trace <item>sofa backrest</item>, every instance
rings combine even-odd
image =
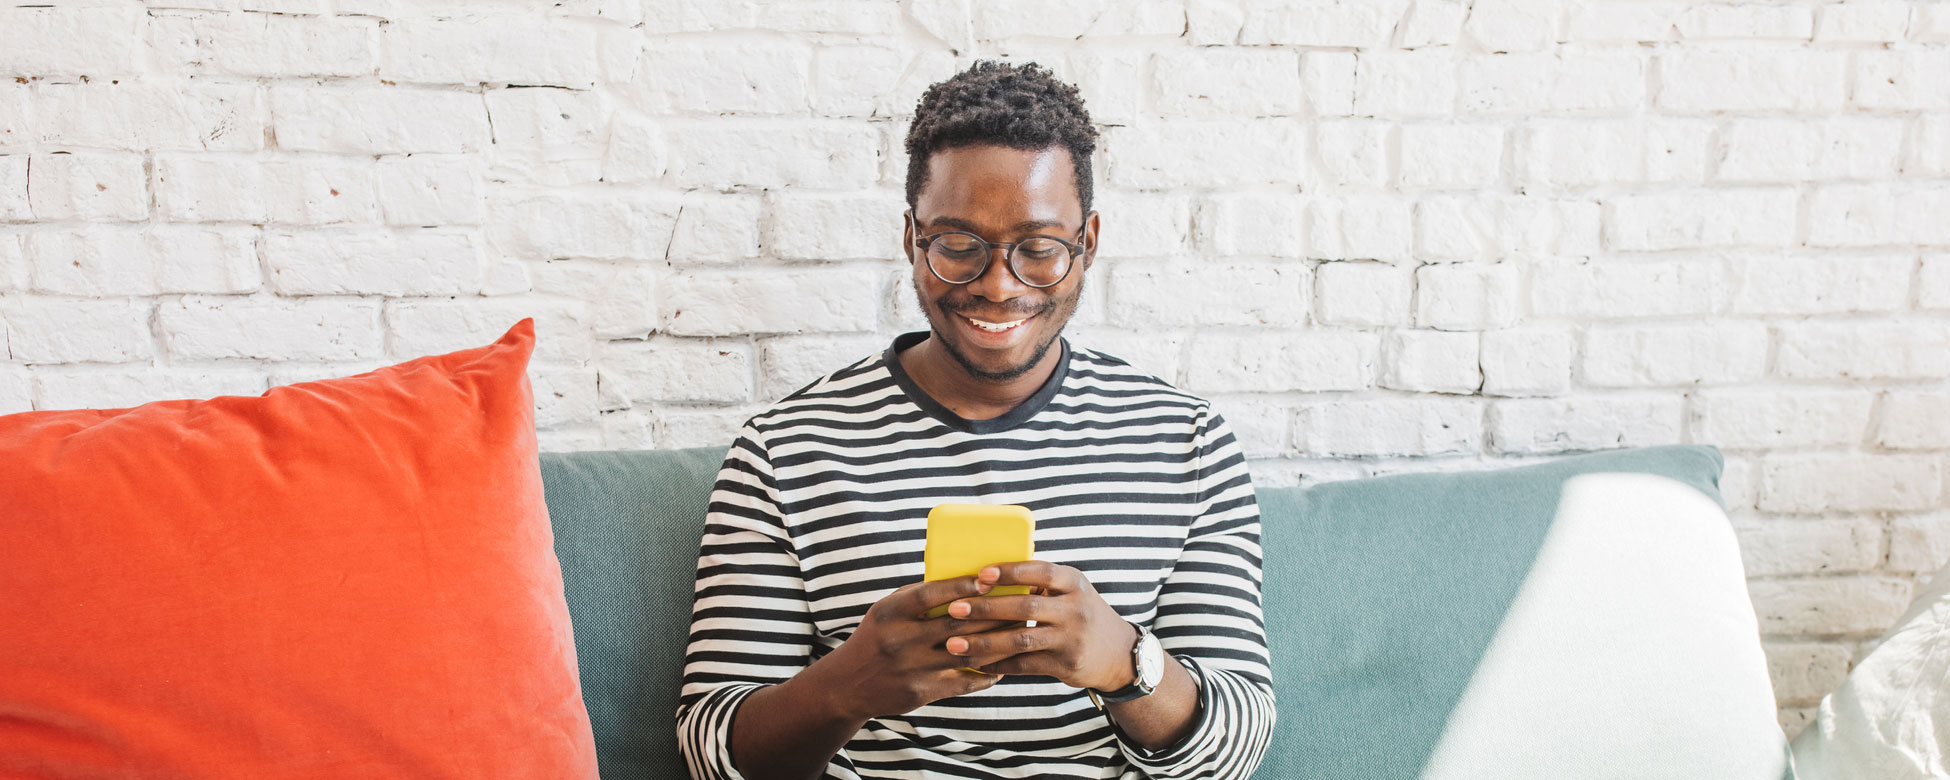
[[[1258,778],[1414,778],[1419,774],[1552,523],[1560,487],[1569,477],[1592,472],[1652,472],[1691,485],[1717,500],[1721,458],[1711,447],[1676,446],[1600,453],[1493,471],[1413,474],[1259,491],[1264,534],[1264,602],[1280,715],[1272,746]],[[674,738],[674,716],[705,506],[723,449],[544,454],[541,465],[575,633],[581,676],[605,780],[684,777],[685,769]]]

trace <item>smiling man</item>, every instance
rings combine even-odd
[[[1100,218],[1091,210],[1093,131],[1077,91],[1038,66],[982,62],[926,92],[910,130],[904,248],[930,331],[899,335],[884,352],[853,363],[786,397],[746,423],[720,471],[704,532],[677,731],[694,778],[1247,778],[1267,748],[1275,715],[1260,603],[1260,524],[1245,461],[1225,421],[1208,404],[1105,354],[1071,345],[1061,337],[1095,259]],[[940,503],[1020,504],[1035,512],[1037,561],[1003,562],[972,577],[921,583],[927,512]],[[997,585],[1030,585],[1032,594],[977,598]],[[948,617],[927,620],[926,610],[948,604]]]

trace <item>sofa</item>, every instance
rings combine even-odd
[[[1264,547],[1264,605],[1279,713],[1275,739],[1255,778],[1700,777],[1793,778],[1733,537],[1719,506],[1720,453],[1707,446],[1668,446],[1570,456],[1539,464],[1477,472],[1417,473],[1259,491]],[[581,683],[604,780],[647,780],[686,776],[673,727],[698,547],[709,493],[723,450],[543,453],[540,468],[575,637]]]

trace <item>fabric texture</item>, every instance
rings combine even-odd
[[[1046,677],[1010,676],[992,688],[869,721],[832,760],[826,776],[840,778],[1000,777],[1203,778],[1241,780],[1250,775],[1269,739],[1274,710],[1259,602],[1259,519],[1244,458],[1226,422],[1205,403],[1106,355],[1065,345],[1054,374],[1029,400],[995,420],[964,420],[931,399],[901,369],[897,352],[927,336],[904,334],[888,350],[814,382],[752,418],[732,445],[712,497],[698,561],[696,596],[677,729],[694,778],[736,778],[728,740],[737,710],[755,690],[788,679],[846,641],[871,606],[901,585],[922,581],[927,512],[940,503],[1017,504],[1035,512],[1037,558],[1078,568],[1119,614],[1150,629],[1199,684],[1200,718],[1183,741],[1154,752],[1130,742],[1081,690]]]
[[[259,396],[157,402],[127,409],[27,412],[0,419],[0,724],[0,777],[72,780],[119,778],[594,778],[595,750],[579,691],[573,639],[542,493],[526,367],[534,342],[533,322],[524,319],[493,345],[409,362],[353,377],[277,387]]]
[[[1815,718],[1793,742],[1793,751],[1800,776],[1809,780],[1917,780],[1950,777],[1950,565],[1938,571],[1897,622],[1851,672],[1842,686],[1822,699]]]

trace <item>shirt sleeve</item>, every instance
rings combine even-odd
[[[1151,778],[1211,778],[1215,780],[1247,780],[1259,765],[1269,745],[1276,716],[1261,604],[1261,523],[1244,455],[1223,417],[1203,407],[1198,417],[1197,510],[1185,546],[1161,589],[1156,619],[1150,628],[1166,651],[1176,657],[1197,682],[1200,711],[1193,729],[1180,743],[1152,752],[1129,740],[1121,729],[1114,729],[1123,755],[1135,767]]]
[[[814,630],[799,560],[785,527],[776,485],[761,434],[748,423],[731,448],[715,482],[701,541],[690,629],[676,721],[678,743],[692,777],[698,780],[745,780],[732,764],[731,731],[740,704],[755,691],[787,680],[809,664]]]

